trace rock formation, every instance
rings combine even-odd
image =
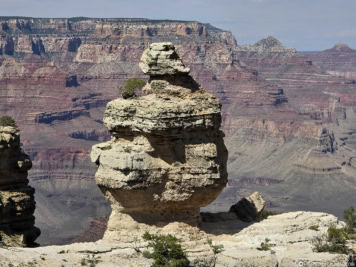
[[[240,199],[256,191],[263,193],[268,205],[286,210],[300,210],[313,206],[317,210],[341,215],[340,206],[355,203],[356,198],[353,187],[347,184],[356,173],[354,153],[355,135],[356,114],[353,108],[356,104],[355,85],[353,81],[323,73],[319,66],[341,65],[343,69],[335,72],[346,73],[349,66],[353,66],[355,61],[351,51],[345,56],[324,53],[319,65],[307,56],[314,53],[302,54],[281,46],[279,41],[269,37],[250,50],[238,45],[231,32],[216,28],[211,25],[192,21],[181,21],[138,19],[110,19],[96,18],[44,19],[31,18],[1,17],[0,25],[0,112],[14,117],[22,131],[21,139],[34,164],[28,177],[36,190],[36,222],[43,234],[38,238],[41,244],[55,244],[68,243],[94,219],[110,214],[110,207],[94,181],[95,167],[90,161],[90,149],[96,143],[110,140],[110,135],[102,123],[106,104],[119,96],[118,87],[131,77],[146,78],[138,66],[142,53],[150,42],[174,42],[177,50],[194,79],[222,102],[222,128],[226,136],[225,142],[229,148],[229,185],[221,196],[208,209],[219,211],[226,210]],[[303,159],[319,142],[323,127],[334,132],[338,148],[337,153],[322,153],[311,161]],[[307,174],[299,170],[307,170],[302,165],[310,168],[310,164],[304,162],[316,162],[320,180],[311,185],[315,177],[309,169]],[[322,171],[325,165],[328,169],[342,166],[337,175]],[[317,163],[326,157],[331,157],[331,163]],[[320,190],[320,184],[324,184],[328,190]],[[335,196],[330,198],[329,191]],[[318,201],[313,200],[317,195]]]
[[[256,221],[260,218],[261,214],[264,210],[266,203],[262,198],[261,194],[257,192],[252,193],[249,197],[241,199],[239,202],[230,207],[229,213],[230,212],[232,212],[236,214],[237,218],[243,221],[247,222],[251,222]]]
[[[241,46],[236,49],[239,51],[245,51],[263,53],[277,52],[280,53],[280,52],[287,53],[295,53],[297,49],[289,48],[285,47],[280,41],[272,36],[263,39],[259,41],[252,45],[247,45]]]
[[[323,71],[336,76],[341,76],[351,80],[350,83],[356,84],[356,50],[351,48],[347,44],[341,43],[337,43],[333,48],[329,49],[319,52],[315,52],[305,53],[305,55],[312,63]]]
[[[0,126],[0,245],[11,246],[31,246],[40,234],[40,230],[34,226],[35,220],[33,215],[35,210],[34,189],[28,185],[27,172],[32,166],[31,161],[28,156],[22,152],[20,145],[20,136],[18,130],[12,127],[4,127]]]
[[[301,266],[311,267],[316,266],[324,267],[337,266],[352,266],[356,261],[352,256],[330,253],[317,253],[313,251],[312,239],[326,233],[329,226],[333,225],[340,229],[345,225],[334,216],[329,214],[313,212],[291,212],[283,214],[271,216],[259,223],[249,224],[233,219],[211,223],[202,223],[202,227],[208,234],[203,242],[196,242],[196,233],[192,232],[184,237],[184,246],[192,266],[197,267],[251,267],[278,266],[282,267]],[[63,246],[54,246],[40,247],[32,249],[20,248],[10,252],[9,250],[0,248],[1,263],[5,266],[11,265],[18,266],[38,266],[42,267],[67,265],[72,266],[82,266],[86,263],[94,262],[99,266],[106,266],[110,267],[121,266],[135,267],[139,266],[146,267],[152,266],[153,260],[144,257],[142,252],[146,250],[145,244],[138,241],[127,243],[117,240],[101,240],[94,243],[79,243]],[[214,255],[212,247],[207,246],[207,238],[211,239],[213,245],[223,245],[223,252]],[[271,249],[265,250],[258,250],[267,238]],[[179,231],[184,232],[187,228],[181,227]],[[318,231],[310,229],[316,226],[318,227]],[[131,234],[135,234],[134,229]]]
[[[91,155],[92,161],[97,164],[96,181],[99,187],[111,204],[113,211],[108,224],[107,237],[112,233],[136,224],[164,225],[175,221],[198,225],[200,218],[200,208],[209,204],[220,194],[227,182],[227,151],[223,140],[224,134],[219,130],[221,122],[221,105],[218,99],[211,94],[204,91],[189,74],[189,69],[184,66],[171,43],[153,43],[144,51],[140,65],[143,71],[150,75],[150,80],[143,90],[146,95],[132,99],[117,99],[108,103],[103,122],[113,136],[111,141],[94,146]]]

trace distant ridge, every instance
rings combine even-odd
[[[252,45],[247,45],[241,46],[237,49],[240,51],[243,51],[260,52],[260,53],[265,52],[279,52],[296,53],[296,49],[292,48],[288,48],[283,45],[279,40],[272,36],[269,36],[269,37],[262,39],[254,44]]]
[[[322,51],[325,52],[356,52],[356,50],[350,48],[347,44],[343,43],[337,43],[333,48]]]

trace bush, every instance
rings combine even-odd
[[[351,205],[351,207],[345,210],[344,211],[344,218],[346,223],[345,232],[349,234],[354,234],[356,231],[355,232],[356,224],[356,217],[354,208]]]
[[[179,243],[178,239],[170,234],[166,235],[159,235],[149,234],[147,231],[143,236],[144,240],[149,242],[148,247],[150,247],[154,250],[152,251],[151,256],[154,261],[152,267],[189,267],[190,263],[185,252]],[[150,256],[146,253],[145,258]]]
[[[314,251],[319,252],[327,252],[331,253],[348,254],[351,250],[347,248],[346,244],[346,240],[349,238],[347,234],[344,230],[336,228],[332,226],[328,228],[327,234],[324,234],[320,236],[316,237],[312,240],[312,244],[314,245]]]
[[[256,248],[259,250],[264,251],[272,250],[270,249],[275,245],[273,245],[268,242],[271,240],[267,238],[266,237],[265,242],[261,242],[260,247]]]
[[[319,225],[313,225],[309,227],[310,230],[319,231]]]
[[[121,94],[124,99],[136,97],[136,91],[137,89],[141,89],[145,86],[146,82],[142,80],[137,78],[129,78],[124,85],[119,88]]]
[[[14,127],[16,128],[17,126],[15,120],[10,116],[0,116],[0,126],[9,126]]]

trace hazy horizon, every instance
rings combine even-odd
[[[356,49],[356,17],[353,12],[356,8],[356,1],[352,0],[219,0],[180,0],[168,4],[162,0],[143,1],[139,0],[103,0],[99,2],[91,0],[80,0],[74,1],[64,0],[60,2],[53,0],[0,0],[1,7],[0,16],[17,16],[55,18],[83,17],[102,18],[140,18],[199,21],[203,23],[208,23],[221,29],[231,31],[240,45],[250,44],[268,36],[273,36],[280,40],[286,47],[295,48],[299,51],[318,51],[328,49],[340,42],[346,43],[352,48]]]

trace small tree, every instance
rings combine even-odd
[[[189,267],[190,263],[185,252],[180,244],[178,239],[170,234],[166,235],[159,235],[149,234],[147,231],[143,236],[144,240],[149,242],[148,247],[153,248],[153,252],[149,254],[154,261],[152,267]],[[147,254],[146,257],[150,257]]]
[[[10,116],[0,116],[0,126],[9,126],[14,127],[16,128],[17,126],[15,120]]]
[[[142,80],[137,78],[131,78],[127,80],[123,86],[119,87],[120,92],[122,96],[124,99],[136,97],[136,91],[137,89],[141,89],[145,86],[146,82]]]

